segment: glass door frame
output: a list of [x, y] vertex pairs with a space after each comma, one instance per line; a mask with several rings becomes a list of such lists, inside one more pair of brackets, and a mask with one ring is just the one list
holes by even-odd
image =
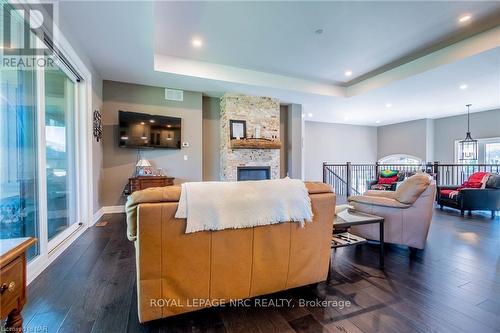
[[[57, 235], [49, 241], [48, 234], [46, 154], [45, 111], [45, 87], [44, 74], [46, 70], [42, 67], [38, 67], [36, 73], [37, 101], [37, 158], [38, 198], [39, 202], [38, 211], [38, 229], [39, 255], [35, 257], [28, 263], [27, 272], [27, 282], [29, 283], [37, 276], [84, 232], [92, 223], [93, 217], [92, 196], [93, 198], [92, 148], [92, 77], [91, 73], [58, 29], [54, 25], [54, 43], [83, 78], [82, 82], [77, 82], [72, 73], [62, 63], [60, 67], [75, 84], [74, 113], [73, 117], [74, 123], [75, 175], [76, 222]], [[44, 43], [36, 38], [37, 45], [42, 48]]]

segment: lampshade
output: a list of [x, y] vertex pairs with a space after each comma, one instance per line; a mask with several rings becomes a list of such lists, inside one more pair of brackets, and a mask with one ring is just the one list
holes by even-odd
[[467, 131], [465, 139], [459, 142], [461, 149], [461, 156], [460, 160], [478, 160], [478, 141], [473, 139], [470, 132], [470, 108], [471, 104], [467, 104]]
[[151, 165], [149, 161], [146, 159], [142, 158], [137, 162], [136, 167], [151, 167]]

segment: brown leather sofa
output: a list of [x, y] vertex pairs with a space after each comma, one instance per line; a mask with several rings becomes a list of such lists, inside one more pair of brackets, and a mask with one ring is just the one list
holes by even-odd
[[[427, 174], [421, 173], [410, 177], [403, 181], [396, 191], [368, 191], [362, 196], [352, 196], [348, 198], [349, 203], [357, 210], [383, 217], [385, 218], [384, 229], [384, 238], [385, 242], [409, 246], [411, 248], [424, 249], [433, 214], [433, 206], [436, 190], [436, 184]], [[350, 229], [353, 234], [372, 240], [379, 240], [379, 232], [377, 223], [370, 225], [365, 225], [355, 226]]]
[[140, 322], [163, 318], [234, 300], [243, 299], [319, 282], [326, 280], [330, 261], [330, 248], [335, 206], [335, 196], [330, 186], [320, 183], [306, 183], [310, 196], [314, 216], [313, 223], [307, 223], [303, 229], [298, 223], [288, 222], [259, 227], [200, 232], [185, 234], [186, 220], [174, 218], [180, 194], [180, 187], [176, 186], [149, 189], [132, 193], [127, 203], [128, 238], [135, 242], [137, 277], [138, 309]]

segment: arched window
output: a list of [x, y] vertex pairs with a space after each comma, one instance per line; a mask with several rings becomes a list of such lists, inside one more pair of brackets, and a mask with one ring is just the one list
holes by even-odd
[[411, 155], [403, 154], [396, 154], [392, 155], [386, 156], [382, 158], [377, 161], [382, 164], [409, 164], [420, 165], [424, 162], [419, 158]]

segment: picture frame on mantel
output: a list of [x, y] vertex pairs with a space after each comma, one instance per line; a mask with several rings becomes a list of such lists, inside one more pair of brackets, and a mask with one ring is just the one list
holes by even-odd
[[246, 121], [244, 120], [230, 120], [230, 139], [235, 139], [239, 138], [241, 139], [246, 138]]

